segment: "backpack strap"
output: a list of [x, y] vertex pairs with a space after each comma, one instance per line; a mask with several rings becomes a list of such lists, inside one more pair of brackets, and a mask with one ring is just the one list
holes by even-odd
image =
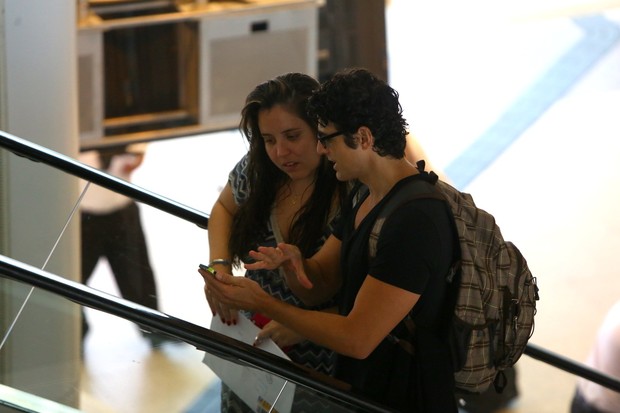
[[[403, 205], [411, 201], [421, 199], [436, 199], [445, 201], [445, 198], [434, 186], [439, 177], [433, 172], [428, 172], [424, 171], [425, 163], [423, 159], [416, 164], [421, 176], [419, 180], [412, 181], [404, 188], [391, 197], [388, 203], [384, 205], [373, 225], [369, 239], [369, 255], [371, 259], [375, 257], [378, 239], [383, 225], [388, 217], [397, 209]], [[364, 191], [360, 193], [360, 197], [369, 190], [365, 186]]]
[[[369, 254], [370, 260], [376, 256], [377, 244], [382, 227], [386, 220], [396, 209], [409, 202], [420, 199], [436, 199], [445, 201], [443, 195], [436, 190], [434, 186], [439, 177], [433, 172], [424, 172], [425, 164], [424, 160], [420, 160], [416, 165], [421, 175], [420, 179], [409, 183], [408, 185], [393, 196], [386, 205], [384, 205], [373, 225], [369, 239]], [[415, 353], [413, 342], [416, 327], [410, 312], [402, 321], [407, 329], [407, 336], [403, 338], [399, 338], [392, 334], [388, 334], [387, 340], [398, 345], [409, 354], [413, 356]], [[368, 188], [364, 187], [363, 191], [357, 197], [358, 200], [368, 192]]]

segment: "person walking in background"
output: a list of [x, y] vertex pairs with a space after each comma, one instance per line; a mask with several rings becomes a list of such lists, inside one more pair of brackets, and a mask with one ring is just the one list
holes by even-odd
[[[145, 236], [141, 224], [139, 207], [132, 199], [92, 183], [88, 188], [81, 204], [81, 228], [82, 282], [87, 285], [97, 264], [101, 258], [107, 259], [120, 293], [123, 298], [156, 310], [159, 309], [155, 276], [150, 261]], [[143, 161], [147, 144], [134, 144], [126, 147], [82, 152], [79, 157], [80, 162], [104, 171], [109, 174], [129, 182], [133, 171], [140, 166]], [[164, 342], [173, 340], [167, 336], [141, 329], [142, 334], [149, 342], [154, 349]], [[83, 314], [82, 329], [82, 336], [85, 337], [89, 329], [88, 323]]]

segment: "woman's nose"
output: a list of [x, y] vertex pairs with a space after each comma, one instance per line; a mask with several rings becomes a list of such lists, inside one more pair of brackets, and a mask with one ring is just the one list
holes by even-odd
[[290, 151], [288, 144], [289, 143], [284, 140], [280, 140], [276, 142], [276, 153], [278, 156], [282, 156], [288, 154]]

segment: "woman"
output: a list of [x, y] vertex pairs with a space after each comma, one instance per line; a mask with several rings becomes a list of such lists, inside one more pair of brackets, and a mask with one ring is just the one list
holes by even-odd
[[[330, 223], [339, 209], [339, 202], [345, 198], [346, 184], [339, 183], [328, 160], [316, 152], [317, 138], [316, 127], [309, 120], [306, 109], [307, 98], [320, 86], [317, 81], [305, 74], [289, 73], [259, 85], [248, 95], [239, 127], [250, 143], [249, 152], [235, 167], [229, 176], [229, 180], [212, 209], [209, 222], [210, 265], [219, 272], [231, 274], [233, 265], [248, 261], [248, 252], [262, 245], [276, 246], [278, 242], [289, 242], [298, 245], [305, 256], [311, 256], [317, 251], [331, 231]], [[249, 313], [250, 317], [260, 326], [266, 323], [265, 329], [271, 331], [271, 336], [280, 347], [285, 348], [291, 360], [327, 374], [333, 374], [334, 353], [314, 344], [266, 319], [259, 314]], [[320, 310], [335, 306], [334, 300], [328, 300], [319, 306], [307, 307], [290, 290], [278, 270], [248, 270], [245, 275], [256, 282], [268, 293], [295, 306]], [[237, 311], [207, 296], [211, 310], [229, 324], [237, 322]], [[242, 409], [240, 400], [225, 388], [222, 399], [222, 411], [231, 411], [235, 408]], [[295, 412], [303, 410], [299, 405], [304, 399], [296, 396]]]

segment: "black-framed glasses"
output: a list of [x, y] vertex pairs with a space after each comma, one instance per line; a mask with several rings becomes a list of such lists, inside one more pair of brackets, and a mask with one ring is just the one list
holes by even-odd
[[323, 135], [317, 134], [317, 138], [323, 147], [323, 148], [327, 148], [327, 145], [328, 141], [337, 136], [344, 134], [344, 132], [342, 131], [337, 131], [330, 134], [322, 136]]

